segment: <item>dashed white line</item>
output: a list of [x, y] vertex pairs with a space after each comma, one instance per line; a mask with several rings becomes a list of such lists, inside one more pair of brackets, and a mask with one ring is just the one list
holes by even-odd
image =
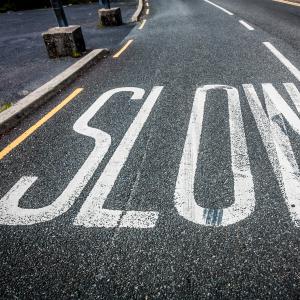
[[286, 57], [282, 54], [269, 42], [263, 42], [264, 45], [280, 60], [294, 76], [300, 81], [300, 72]]
[[206, 2], [218, 8], [229, 15], [232, 15], [230, 16], [234, 15], [234, 14], [220, 6], [208, 0], [203, 0]]
[[246, 28], [251, 31], [255, 30], [254, 29], [253, 27], [244, 21], [243, 20], [239, 20], [240, 25], [241, 24]]
[[149, 9], [146, 10], [146, 15], [150, 14], [149, 13]]

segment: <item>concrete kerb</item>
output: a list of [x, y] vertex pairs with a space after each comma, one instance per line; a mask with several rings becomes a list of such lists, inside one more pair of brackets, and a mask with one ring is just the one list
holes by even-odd
[[131, 19], [132, 22], [136, 22], [138, 21], [143, 9], [143, 0], [139, 0], [138, 6], [136, 10]]
[[48, 82], [17, 102], [14, 106], [0, 113], [0, 135], [6, 131], [16, 125], [27, 115], [31, 112], [33, 108], [37, 107], [48, 100], [56, 94], [65, 86], [74, 80], [83, 71], [90, 67], [94, 63], [98, 60], [108, 55], [109, 51], [106, 49], [95, 49], [82, 58], [71, 66]]

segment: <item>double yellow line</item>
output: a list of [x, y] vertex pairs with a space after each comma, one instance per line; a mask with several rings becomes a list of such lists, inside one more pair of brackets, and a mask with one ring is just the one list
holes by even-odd
[[118, 58], [129, 46], [133, 41], [133, 39], [129, 39], [131, 40], [128, 40], [126, 44], [114, 55], [113, 54], [113, 58]]
[[282, 3], [294, 6], [300, 7], [300, 2], [295, 2], [284, 0], [274, 0], [272, 1]]

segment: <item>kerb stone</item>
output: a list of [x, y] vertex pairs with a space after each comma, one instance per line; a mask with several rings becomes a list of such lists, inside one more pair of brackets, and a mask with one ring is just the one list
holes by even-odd
[[106, 9], [102, 9], [98, 10], [98, 12], [100, 20], [100, 24], [103, 26], [117, 26], [122, 25], [123, 21], [122, 23], [121, 9], [117, 7], [116, 8]]
[[65, 56], [78, 57], [82, 55], [86, 51], [85, 42], [82, 34], [81, 27], [76, 25], [72, 25], [67, 27], [57, 27], [51, 28], [46, 32], [42, 33], [43, 38], [50, 58], [62, 57]]

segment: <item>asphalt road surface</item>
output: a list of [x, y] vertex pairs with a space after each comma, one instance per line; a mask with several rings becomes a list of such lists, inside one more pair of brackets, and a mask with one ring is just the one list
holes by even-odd
[[[124, 42], [132, 41], [126, 49], [115, 58], [111, 56], [97, 65], [1, 139], [1, 151], [0, 250], [0, 298], [38, 299], [300, 299], [300, 136], [300, 85], [299, 8], [266, 0], [256, 1], [219, 0], [213, 3], [200, 0], [151, 0], [146, 22], [134, 28]], [[38, 129], [35, 123], [64, 100], [69, 102]], [[19, 145], [10, 144], [31, 126], [33, 133], [27, 132]]]

